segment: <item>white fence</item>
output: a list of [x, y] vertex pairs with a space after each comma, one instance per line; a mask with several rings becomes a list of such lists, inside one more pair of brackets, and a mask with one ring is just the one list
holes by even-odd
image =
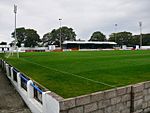
[[32, 113], [59, 113], [59, 101], [50, 94], [53, 92], [47, 91], [43, 91], [45, 90], [41, 88], [35, 83], [23, 74], [13, 67], [6, 62], [2, 60], [1, 59], [0, 65], [1, 63], [2, 68], [13, 85], [19, 93], [27, 105], [30, 109]]

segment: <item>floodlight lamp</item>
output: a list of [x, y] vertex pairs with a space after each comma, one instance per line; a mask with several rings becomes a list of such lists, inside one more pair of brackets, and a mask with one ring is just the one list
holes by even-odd
[[142, 22], [139, 22], [139, 26], [141, 27], [142, 26]]
[[14, 13], [17, 13], [17, 5], [14, 5]]

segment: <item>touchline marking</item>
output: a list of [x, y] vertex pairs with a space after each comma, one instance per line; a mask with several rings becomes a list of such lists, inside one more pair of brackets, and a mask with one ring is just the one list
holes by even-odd
[[59, 72], [65, 74], [72, 75], [76, 77], [81, 78], [85, 80], [86, 80], [96, 83], [100, 84], [111, 87], [111, 88], [115, 88], [117, 86], [107, 84], [107, 83], [102, 82], [90, 79], [79, 75], [67, 72], [55, 69], [55, 68], [44, 66], [37, 63], [33, 62], [23, 59], [20, 60], [23, 60], [29, 63], [37, 65], [41, 67], [45, 68]]

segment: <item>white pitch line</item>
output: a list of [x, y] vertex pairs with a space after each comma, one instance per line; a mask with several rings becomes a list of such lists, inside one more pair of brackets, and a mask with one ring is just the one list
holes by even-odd
[[81, 78], [85, 80], [86, 80], [96, 83], [100, 84], [111, 87], [111, 88], [115, 88], [117, 86], [110, 85], [106, 83], [94, 80], [88, 78], [75, 74], [63, 71], [55, 69], [55, 68], [44, 66], [37, 63], [33, 62], [23, 59], [21, 59], [32, 64], [38, 65], [38, 66], [52, 70], [65, 74], [72, 75], [76, 77]]

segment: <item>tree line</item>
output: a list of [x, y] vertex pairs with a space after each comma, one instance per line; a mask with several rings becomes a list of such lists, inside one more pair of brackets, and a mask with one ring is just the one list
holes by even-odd
[[[16, 30], [17, 46], [20, 47], [23, 43], [24, 47], [29, 47], [42, 46], [55, 45], [59, 46], [65, 41], [76, 41], [76, 35], [75, 31], [71, 28], [64, 26], [62, 27], [57, 29], [53, 29], [53, 30], [49, 32], [44, 34], [42, 38], [40, 38], [40, 37], [36, 30], [32, 29], [25, 29], [24, 27], [20, 28], [17, 28]], [[93, 33], [89, 39], [89, 41], [112, 41], [117, 43], [119, 45], [117, 46], [125, 45], [129, 46], [140, 45], [140, 35], [134, 35], [130, 32], [125, 32], [127, 31], [115, 33], [110, 34], [108, 39], [105, 37], [107, 36], [102, 33], [103, 32], [97, 31]], [[150, 45], [150, 33], [146, 34], [142, 34], [142, 38], [143, 44], [141, 45], [146, 45], [144, 46]], [[15, 34], [14, 32], [11, 34], [12, 38], [15, 38]], [[15, 42], [13, 41], [11, 44], [12, 44]]]

